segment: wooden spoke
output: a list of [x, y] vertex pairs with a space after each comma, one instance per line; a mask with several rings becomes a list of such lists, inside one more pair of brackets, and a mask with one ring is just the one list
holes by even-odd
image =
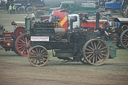
[[97, 48], [98, 50], [100, 43], [100, 41], [98, 41]]
[[128, 37], [128, 35], [126, 34], [123, 35], [126, 37]]
[[95, 64], [97, 61], [97, 54], [95, 57]]
[[101, 47], [101, 43], [97, 49], [99, 50]]
[[103, 58], [100, 54], [98, 55], [100, 59], [104, 59]]
[[95, 57], [93, 57], [93, 59], [92, 63], [95, 63]]
[[88, 58], [93, 54], [88, 54], [90, 55], [86, 56]]
[[86, 54], [93, 54], [95, 52], [86, 52]]
[[99, 55], [106, 56], [108, 55], [102, 53]]
[[91, 50], [95, 50], [93, 48], [88, 45], [88, 49], [89, 47]]
[[95, 56], [93, 55], [88, 59], [90, 60]]
[[92, 42], [91, 43], [92, 48], [94, 48], [94, 46]]
[[103, 47], [98, 50], [103, 50], [107, 48], [107, 46]]
[[86, 50], [89, 51], [94, 51], [92, 50], [87, 48]]
[[94, 49], [97, 49], [96, 42], [94, 42]]
[[106, 53], [106, 51], [100, 51], [100, 53]]

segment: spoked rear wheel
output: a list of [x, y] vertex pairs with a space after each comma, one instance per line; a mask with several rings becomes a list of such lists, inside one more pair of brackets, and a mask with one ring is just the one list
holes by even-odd
[[86, 62], [87, 60], [87, 63], [94, 65], [102, 65], [109, 57], [109, 49], [107, 45], [103, 40], [97, 39], [92, 39], [87, 42], [85, 44], [83, 48], [83, 55]]
[[121, 46], [122, 44], [123, 48], [128, 49], [128, 30], [126, 30], [122, 32], [120, 38]]
[[36, 46], [35, 46], [31, 48], [30, 49], [28, 53], [28, 59], [29, 61], [33, 66], [40, 67], [46, 64], [48, 60], [48, 52], [46, 48], [42, 46], [38, 45]]

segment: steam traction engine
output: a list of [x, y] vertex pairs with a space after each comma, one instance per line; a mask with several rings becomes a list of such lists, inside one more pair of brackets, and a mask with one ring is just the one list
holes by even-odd
[[[101, 40], [97, 33], [95, 31], [90, 33], [85, 32], [85, 29], [87, 32], [87, 29], [81, 28], [80, 27], [76, 28], [72, 28], [72, 22], [73, 22], [77, 19], [74, 17], [72, 17], [70, 21], [71, 27], [70, 27], [71, 29], [66, 30], [63, 28], [55, 28], [56, 23], [47, 23], [35, 22], [32, 26], [32, 23], [30, 26], [31, 21], [30, 18], [27, 17], [25, 22], [26, 26], [25, 28], [29, 30], [26, 31], [26, 37], [30, 38], [31, 42], [31, 47], [28, 52], [28, 59], [31, 64], [35, 66], [42, 66], [46, 64], [48, 60], [48, 50], [53, 50], [53, 55], [54, 57], [58, 57], [60, 59], [66, 60], [75, 61], [79, 62], [80, 61], [83, 63], [88, 63], [94, 65], [100, 65], [104, 63], [108, 58], [113, 58], [116, 56], [116, 52], [114, 48], [113, 47], [113, 40], [109, 40], [107, 41]], [[97, 18], [97, 23], [98, 25], [98, 20]], [[99, 26], [97, 25], [96, 29]], [[30, 37], [29, 35], [30, 33]]]
[[1, 25], [0, 26], [0, 44], [4, 49], [5, 47], [5, 51], [7, 51], [14, 50], [15, 52], [14, 48], [12, 47], [14, 46], [13, 43], [12, 33], [13, 34], [12, 32], [5, 31], [4, 27]]

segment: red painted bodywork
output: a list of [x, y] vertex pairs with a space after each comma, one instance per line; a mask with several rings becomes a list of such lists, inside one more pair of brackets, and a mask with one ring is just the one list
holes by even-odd
[[[67, 12], [59, 10], [54, 10], [53, 15], [54, 16], [59, 16], [60, 17], [60, 21], [59, 24], [66, 16], [67, 18]], [[68, 21], [66, 21], [62, 26], [63, 29], [64, 27], [66, 31], [68, 28]]]
[[[96, 27], [96, 21], [92, 20], [87, 20], [87, 22], [81, 22], [82, 27]], [[106, 21], [100, 21], [99, 23], [99, 27], [105, 23], [106, 22], [107, 22], [108, 27], [110, 25], [109, 22]], [[88, 23], [88, 21], [89, 21], [89, 22]]]
[[[81, 21], [81, 26], [85, 28], [88, 28], [88, 32], [91, 32], [93, 29], [94, 31], [94, 29], [96, 26], [96, 20], [86, 20], [86, 23], [85, 21]], [[68, 16], [67, 12], [65, 11], [58, 10], [54, 10], [53, 15], [54, 16], [59, 16], [60, 18], [60, 22], [59, 23], [67, 16]], [[99, 27], [104, 24], [105, 24], [106, 21], [108, 26], [110, 25], [108, 21], [106, 20], [100, 20], [99, 23]], [[68, 28], [68, 19], [62, 27], [63, 29], [64, 27], [66, 31]], [[83, 14], [79, 13], [80, 16], [84, 17], [86, 14], [86, 16], [89, 14], [85, 13], [81, 13]]]
[[[13, 47], [13, 42], [12, 33], [14, 32], [3, 32], [3, 36], [0, 40], [2, 48], [3, 47]], [[10, 45], [9, 46], [7, 45], [9, 42]]]

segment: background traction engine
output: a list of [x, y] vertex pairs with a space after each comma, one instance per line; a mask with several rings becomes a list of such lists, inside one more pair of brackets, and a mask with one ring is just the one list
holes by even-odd
[[15, 52], [16, 53], [17, 53], [14, 47], [14, 40], [12, 36], [13, 34], [13, 32], [4, 31], [6, 30], [4, 29], [3, 25], [0, 25], [0, 46], [2, 46], [5, 50], [6, 51], [10, 51], [10, 50]]
[[[48, 50], [53, 50], [53, 56], [64, 60], [75, 61], [84, 63], [88, 63], [94, 65], [102, 65], [109, 57], [110, 59], [112, 54], [111, 54], [112, 52], [110, 47], [110, 43], [109, 45], [104, 41], [100, 39], [97, 38], [97, 34], [95, 33], [85, 33], [85, 29], [83, 28], [72, 28], [72, 22], [76, 21], [76, 17], [72, 17], [70, 21], [71, 21], [70, 23], [71, 29], [65, 31], [65, 29], [63, 28], [56, 28], [54, 27], [54, 23], [43, 23], [37, 22], [33, 24], [30, 29], [31, 30], [30, 33], [31, 47], [28, 52], [28, 59], [31, 64], [35, 66], [42, 66], [46, 64], [48, 60]], [[109, 43], [111, 42], [112, 44], [112, 41], [109, 41]], [[112, 56], [112, 57], [116, 57], [114, 56]], [[24, 23], [27, 24], [29, 23]]]

